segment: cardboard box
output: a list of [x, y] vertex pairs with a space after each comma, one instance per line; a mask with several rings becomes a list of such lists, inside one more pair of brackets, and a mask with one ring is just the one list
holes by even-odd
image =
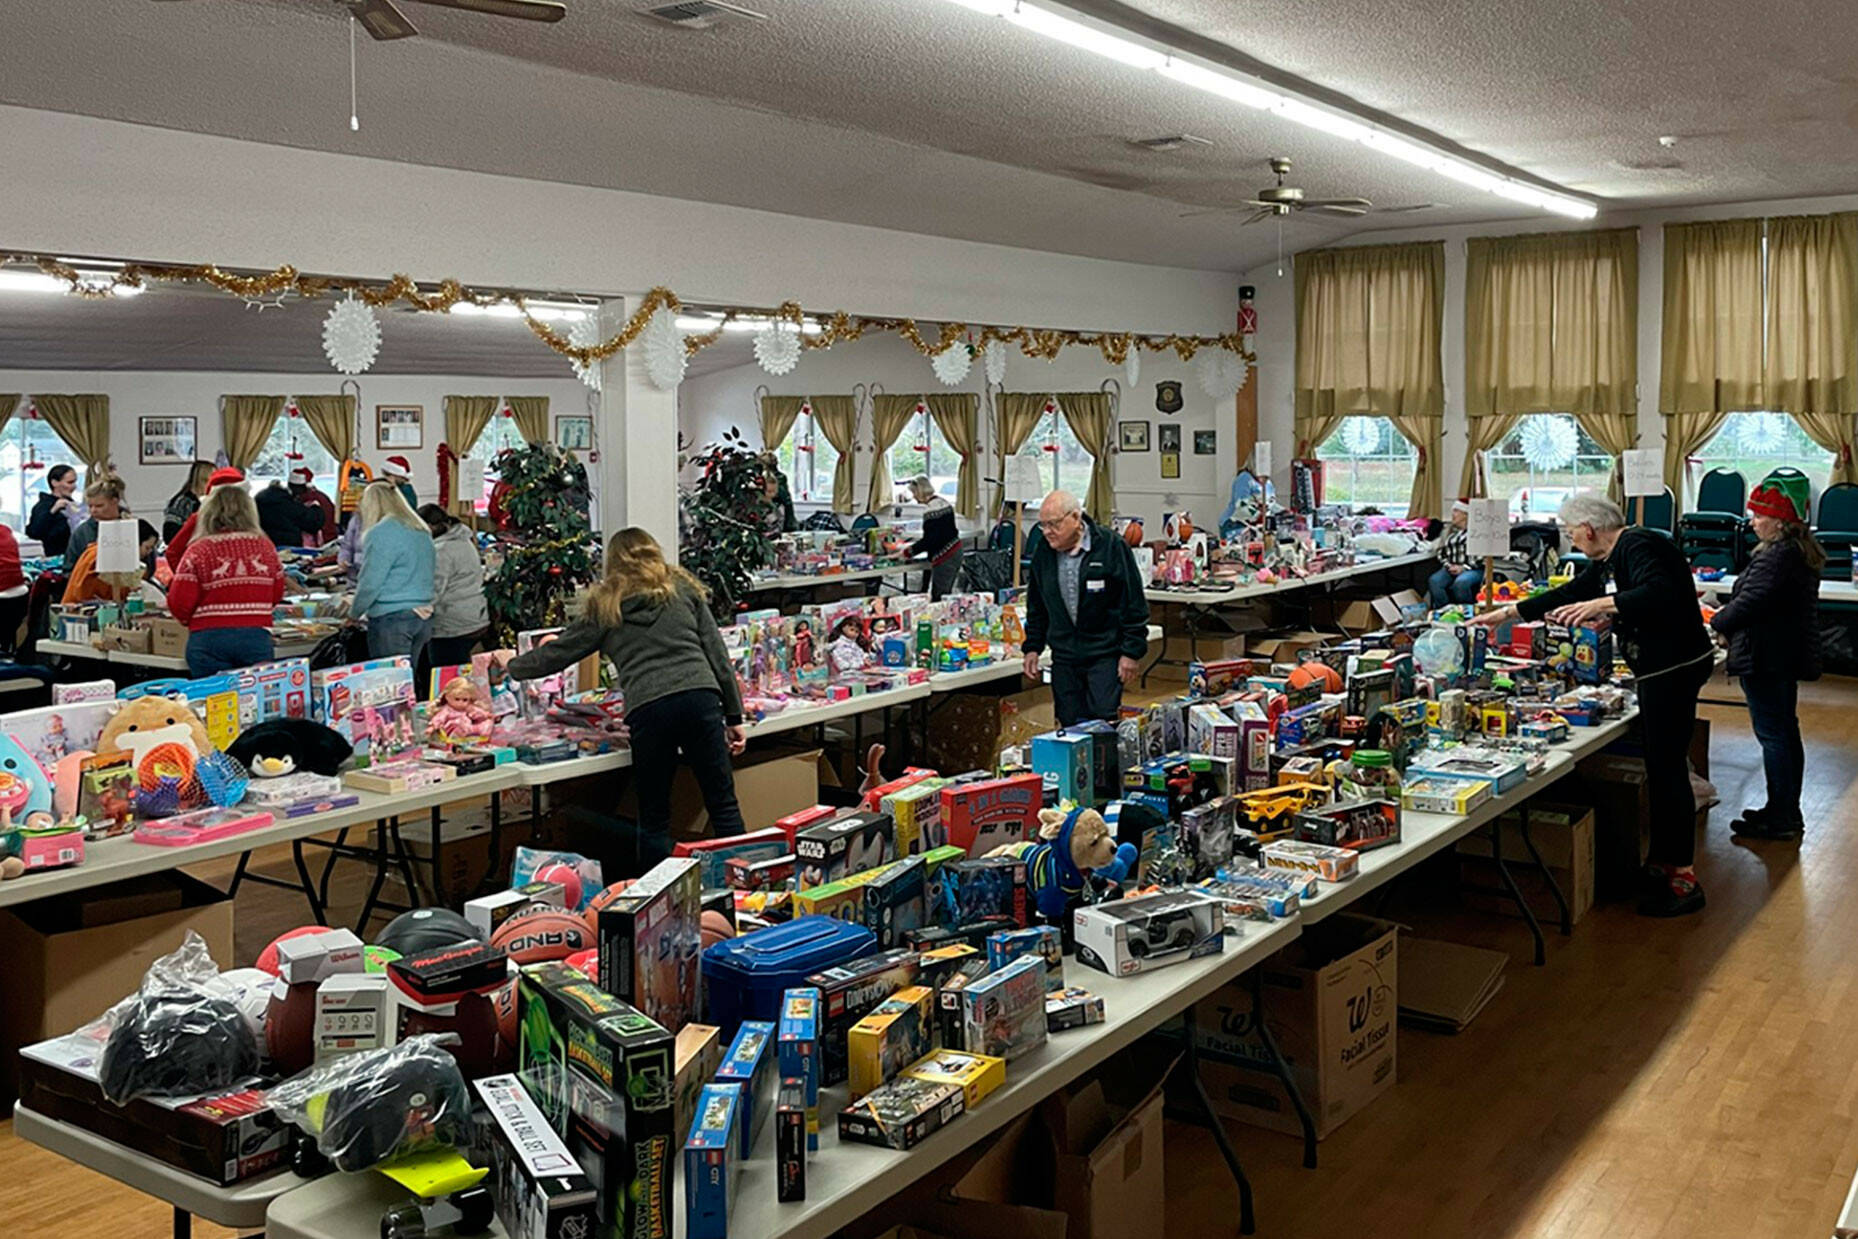
[[[1576, 923], [1591, 909], [1594, 900], [1595, 814], [1588, 807], [1534, 803], [1530, 804], [1530, 835], [1549, 873], [1567, 901], [1572, 919]], [[1513, 811], [1499, 819], [1503, 856], [1530, 907], [1545, 924], [1557, 923], [1560, 911], [1522, 841], [1519, 815]], [[1476, 872], [1479, 883], [1490, 884], [1495, 875], [1487, 863], [1491, 853], [1490, 839], [1482, 831], [1458, 842], [1457, 853], [1468, 862], [1464, 867], [1467, 873]], [[1511, 899], [1465, 890], [1466, 905], [1520, 918], [1520, 913]]]
[[697, 1096], [722, 1065], [723, 1051], [719, 1027], [701, 1024], [688, 1024], [676, 1032], [674, 1047], [675, 1074], [674, 1131], [688, 1132], [694, 1115]]
[[1050, 732], [1057, 726], [1050, 690], [1042, 685], [1024, 691], [1000, 696], [981, 691], [954, 693], [938, 697], [936, 709], [930, 715], [927, 742], [927, 764], [946, 772], [995, 768], [1001, 748], [1027, 743], [1034, 735]]
[[[126, 898], [102, 890], [45, 898], [0, 912], [0, 999], [0, 1098], [15, 1097], [18, 1048], [75, 1030], [138, 988], [150, 963], [178, 948], [189, 928], [203, 937], [214, 960], [224, 967], [233, 966], [233, 904], [219, 890], [177, 871], [154, 876], [138, 889], [148, 892], [140, 898]], [[108, 902], [123, 916], [103, 921], [94, 907]], [[137, 909], [150, 904], [169, 906], [142, 915]]]
[[[899, 1215], [914, 1218], [934, 1234], [976, 1239], [1067, 1239], [1069, 1218], [1031, 1197], [1051, 1179], [1049, 1143], [1036, 1113], [1028, 1113], [1010, 1123], [995, 1140], [961, 1161], [945, 1183], [935, 1176], [923, 1182], [920, 1193], [912, 1191]], [[1150, 1234], [1157, 1230], [1150, 1218]]]
[[[814, 805], [819, 799], [820, 749], [788, 749], [754, 752], [736, 760], [735, 773], [736, 791], [746, 830], [753, 831], [775, 825], [780, 819]], [[691, 840], [711, 837], [712, 833], [701, 792], [689, 767], [681, 764], [673, 782], [671, 801], [671, 836], [676, 840]], [[636, 793], [629, 784], [619, 799], [618, 816], [636, 821], [638, 817]], [[588, 781], [608, 797], [612, 794], [602, 780]], [[598, 806], [603, 812], [615, 812], [611, 799]]]
[[1341, 633], [1312, 630], [1298, 630], [1289, 632], [1265, 634], [1252, 638], [1249, 643], [1251, 656], [1277, 664], [1293, 664], [1299, 661], [1302, 652], [1318, 650], [1324, 646], [1344, 639]]
[[169, 618], [156, 618], [148, 622], [150, 637], [150, 652], [157, 657], [185, 658], [187, 644], [190, 632], [186, 625]]
[[1068, 1239], [1152, 1239], [1167, 1211], [1164, 1152], [1162, 1087], [1177, 1060], [1127, 1049], [1099, 1068], [1090, 1080], [1066, 1088], [1041, 1103], [1039, 1114], [1052, 1148], [1054, 1207], [1069, 1217]]
[[151, 631], [146, 627], [136, 627], [114, 625], [103, 628], [93, 643], [103, 650], [146, 654], [152, 652]]
[[[1263, 965], [1264, 1019], [1294, 1076], [1302, 1099], [1314, 1117], [1320, 1139], [1392, 1086], [1397, 1078], [1397, 926], [1388, 922], [1342, 914], [1305, 928], [1303, 937]], [[1195, 1013], [1203, 1076], [1213, 1108], [1219, 1115], [1294, 1135], [1302, 1132], [1298, 1119], [1256, 1036], [1226, 1031], [1249, 1028], [1256, 1017], [1250, 984], [1237, 981], [1201, 1001]]]
[[1594, 813], [1594, 878], [1596, 899], [1601, 902], [1634, 896], [1641, 871], [1649, 852], [1649, 799], [1642, 759], [1605, 752], [1581, 760], [1569, 795], [1592, 806]]

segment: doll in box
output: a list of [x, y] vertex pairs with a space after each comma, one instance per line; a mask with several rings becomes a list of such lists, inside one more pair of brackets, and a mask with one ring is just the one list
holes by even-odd
[[439, 700], [428, 723], [428, 736], [448, 744], [484, 743], [490, 741], [493, 725], [492, 713], [475, 681], [469, 675], [457, 675], [450, 679], [441, 690]]

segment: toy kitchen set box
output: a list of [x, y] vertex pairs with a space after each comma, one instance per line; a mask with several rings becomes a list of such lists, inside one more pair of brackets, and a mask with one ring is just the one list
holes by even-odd
[[[1342, 913], [1304, 929], [1301, 938], [1261, 966], [1268, 1025], [1315, 1120], [1317, 1136], [1322, 1138], [1394, 1085], [1397, 1074], [1398, 948], [1395, 924]], [[1199, 1003], [1196, 1013], [1202, 1072], [1214, 1111], [1221, 1116], [1290, 1134], [1301, 1134], [1298, 1118], [1280, 1083], [1270, 1074], [1269, 1059], [1255, 1035], [1226, 1031], [1250, 1028], [1254, 1004], [1248, 982], [1229, 983]]]

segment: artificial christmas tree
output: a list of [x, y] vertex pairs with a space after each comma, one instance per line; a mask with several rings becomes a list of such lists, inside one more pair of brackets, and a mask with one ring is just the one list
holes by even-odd
[[495, 460], [500, 479], [492, 504], [502, 561], [487, 582], [486, 593], [491, 615], [494, 641], [502, 648], [512, 648], [518, 631], [564, 625], [568, 619], [568, 602], [575, 592], [595, 580], [599, 551], [589, 521], [589, 492], [585, 468], [577, 459], [548, 443], [503, 450]]
[[687, 462], [696, 472], [696, 481], [681, 494], [681, 532], [679, 562], [710, 589], [712, 609], [720, 623], [730, 624], [754, 570], [772, 562], [771, 516], [777, 512], [778, 498], [768, 495], [767, 482], [777, 475], [767, 456], [749, 449], [741, 433], [733, 426], [720, 442], [701, 447]]

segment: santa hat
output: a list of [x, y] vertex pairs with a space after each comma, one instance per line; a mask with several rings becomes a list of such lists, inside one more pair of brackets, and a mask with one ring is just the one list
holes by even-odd
[[393, 475], [410, 479], [412, 469], [410, 463], [406, 457], [397, 455], [386, 458], [384, 472]]
[[314, 474], [312, 470], [306, 467], [299, 467], [291, 471], [291, 481], [296, 484], [309, 485], [314, 482]]
[[1462, 498], [1453, 500], [1451, 511], [1454, 514], [1462, 512], [1468, 515], [1470, 511], [1469, 500]]
[[1784, 476], [1769, 478], [1757, 485], [1747, 502], [1747, 511], [1753, 516], [1762, 516], [1789, 522], [1804, 523], [1810, 502], [1809, 482], [1803, 477]]
[[221, 485], [243, 483], [245, 479], [242, 471], [234, 467], [226, 466], [215, 469], [209, 476], [207, 487], [209, 492]]

